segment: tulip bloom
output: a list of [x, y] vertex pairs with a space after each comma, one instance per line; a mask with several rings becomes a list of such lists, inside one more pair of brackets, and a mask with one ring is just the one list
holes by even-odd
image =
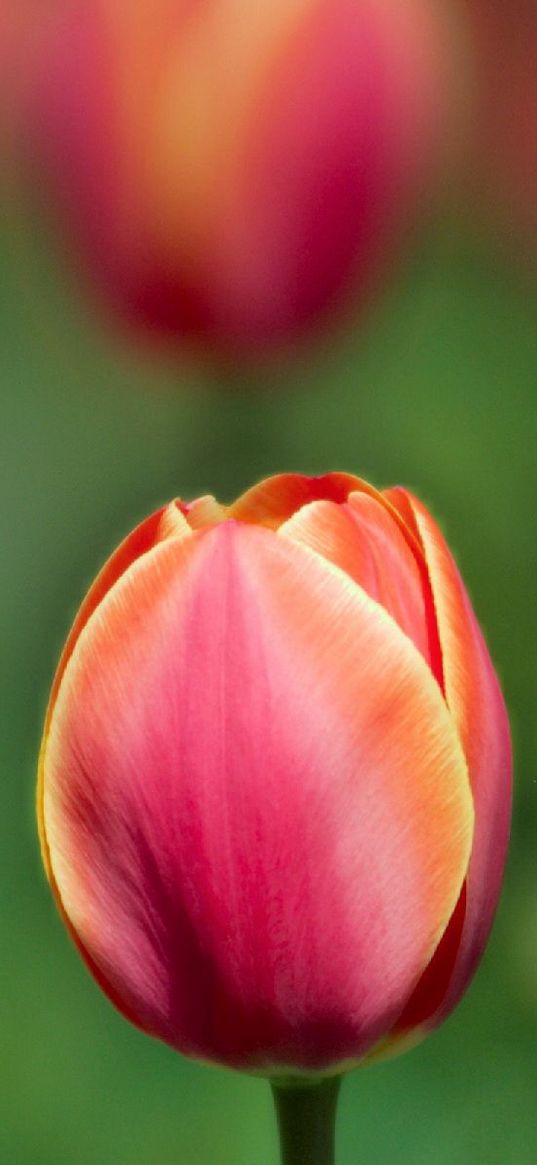
[[39, 814], [44, 863], [61, 913], [86, 963], [115, 1005], [138, 1026], [187, 1055], [269, 1075], [342, 1071], [362, 1059], [412, 1042], [439, 1024], [459, 1000], [483, 952], [500, 890], [510, 813], [510, 745], [503, 699], [470, 602], [442, 535], [421, 503], [400, 487], [381, 493], [352, 475], [334, 473], [317, 479], [288, 474], [264, 481], [227, 508], [211, 498], [172, 503], [145, 520], [114, 553], [88, 593], [68, 639], [53, 687], [40, 759]]
[[39, 178], [64, 223], [67, 240], [107, 302], [140, 329], [235, 348], [255, 348], [288, 339], [353, 299], [363, 298], [381, 270], [389, 264], [402, 231], [437, 165], [446, 139], [449, 62], [445, 24], [437, 0], [264, 0], [260, 3], [213, 0], [196, 4], [167, 0], [126, 4], [119, 0], [54, 1], [54, 19], [42, 28], [39, 67], [34, 62], [26, 112], [27, 135]]

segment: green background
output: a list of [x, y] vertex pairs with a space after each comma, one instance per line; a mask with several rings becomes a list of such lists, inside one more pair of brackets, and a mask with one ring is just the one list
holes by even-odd
[[164, 500], [210, 491], [227, 500], [262, 475], [285, 468], [317, 473], [337, 468], [359, 473], [381, 486], [399, 482], [413, 486], [439, 517], [456, 552], [503, 681], [512, 719], [516, 756], [516, 807], [512, 849], [502, 902], [490, 945], [473, 987], [446, 1026], [415, 1051], [395, 1061], [350, 1075], [343, 1086], [338, 1127], [338, 1162], [400, 1162], [415, 1165], [533, 1165], [537, 1148], [537, 965], [536, 788], [533, 763], [536, 740], [536, 598], [537, 300], [526, 279], [470, 230], [446, 221], [432, 226], [365, 321], [311, 355], [245, 372], [219, 393], [216, 373], [170, 356], [157, 364], [105, 335], [95, 315], [88, 312], [38, 222], [24, 222], [13, 209], [0, 239], [2, 434], [2, 775], [1, 783], [2, 877], [0, 1160], [8, 1165], [253, 1165], [276, 1163], [278, 1142], [266, 1083], [192, 1064], [128, 1026], [100, 994], [70, 944], [56, 913], [40, 866], [33, 811], [34, 770], [48, 688], [69, 622], [97, 567], [134, 523]]

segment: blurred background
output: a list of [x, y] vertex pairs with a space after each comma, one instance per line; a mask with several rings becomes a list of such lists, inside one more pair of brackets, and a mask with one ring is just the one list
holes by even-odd
[[[513, 840], [502, 902], [490, 944], [472, 988], [444, 1028], [411, 1054], [346, 1078], [338, 1121], [338, 1161], [424, 1165], [533, 1165], [537, 1143], [537, 970], [536, 783], [537, 619], [536, 608], [537, 295], [532, 249], [530, 161], [524, 153], [523, 180], [513, 200], [504, 174], [495, 194], [483, 201], [500, 161], [479, 170], [476, 150], [463, 151], [489, 107], [502, 101], [485, 82], [493, 57], [466, 38], [463, 56], [474, 50], [464, 131], [458, 134], [456, 176], [443, 170], [439, 191], [412, 225], [401, 252], [384, 259], [384, 276], [359, 312], [274, 351], [215, 354], [209, 339], [192, 348], [143, 345], [106, 326], [102, 309], [91, 308], [69, 253], [69, 236], [56, 232], [39, 186], [6, 170], [0, 239], [0, 382], [3, 399], [0, 466], [3, 505], [1, 630], [2, 654], [2, 984], [0, 1004], [4, 1076], [0, 1097], [0, 1159], [11, 1165], [205, 1165], [272, 1165], [277, 1159], [276, 1129], [266, 1083], [192, 1064], [132, 1029], [100, 994], [68, 941], [42, 874], [34, 823], [34, 773], [48, 691], [60, 649], [78, 604], [101, 562], [135, 523], [165, 500], [208, 492], [228, 501], [261, 476], [288, 468], [313, 474], [343, 468], [382, 486], [400, 482], [415, 489], [438, 517], [458, 558], [501, 677], [511, 716], [517, 765]], [[510, 143], [532, 105], [525, 81], [526, 42], [537, 21], [534, 5], [527, 5], [512, 43], [503, 35], [503, 65], [525, 95], [518, 113], [501, 113]]]

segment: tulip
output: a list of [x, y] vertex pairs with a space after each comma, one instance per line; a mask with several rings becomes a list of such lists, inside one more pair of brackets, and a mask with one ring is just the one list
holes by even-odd
[[38, 808], [44, 864], [61, 914], [88, 967], [117, 1008], [140, 1028], [189, 1056], [278, 1079], [336, 1076], [361, 1061], [401, 1050], [435, 1028], [461, 999], [485, 947], [500, 890], [510, 815], [510, 743], [502, 694], [466, 591], [443, 537], [424, 505], [402, 487], [380, 492], [351, 474], [333, 473], [316, 479], [290, 474], [268, 478], [227, 507], [206, 496], [188, 504], [176, 500], [142, 522], [116, 550], [90, 589], [68, 638], [52, 689], [40, 760]]
[[194, 5], [176, 0], [144, 0], [128, 5], [119, 0], [54, 0], [54, 17], [44, 29], [26, 103], [26, 145], [68, 243], [108, 309], [150, 335], [185, 337], [206, 347], [253, 350], [290, 339], [367, 296], [392, 260], [443, 154], [449, 106], [449, 39], [438, 0], [262, 0], [261, 4], [223, 0]]

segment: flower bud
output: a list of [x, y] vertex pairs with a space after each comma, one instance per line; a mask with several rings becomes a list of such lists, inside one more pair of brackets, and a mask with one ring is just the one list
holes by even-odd
[[366, 296], [391, 261], [438, 163], [446, 134], [449, 62], [445, 24], [437, 0], [268, 0], [206, 0], [205, 4], [167, 0], [126, 4], [117, 0], [81, 0], [75, 5], [54, 0], [55, 17], [41, 39], [41, 67], [34, 67], [26, 114], [28, 146], [70, 246], [110, 307], [142, 330], [231, 349], [256, 349], [289, 339]]
[[421, 503], [399, 487], [381, 493], [352, 475], [334, 473], [317, 479], [288, 474], [264, 481], [227, 508], [210, 498], [171, 503], [141, 524], [114, 553], [91, 588], [70, 632], [52, 691], [41, 753], [38, 801], [43, 855], [50, 883], [68, 929], [99, 984], [122, 1012], [145, 1031], [193, 1057], [268, 1075], [343, 1071], [362, 1059], [400, 1048], [438, 1025], [464, 992], [484, 949], [500, 889], [510, 814], [510, 744], [503, 698], [470, 603], [442, 535]]

